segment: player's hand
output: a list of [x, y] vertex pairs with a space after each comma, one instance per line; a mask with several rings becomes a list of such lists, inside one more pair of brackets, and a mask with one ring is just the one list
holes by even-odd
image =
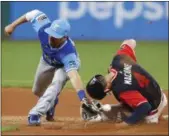
[[9, 24], [9, 25], [5, 27], [4, 32], [7, 36], [10, 36], [14, 30], [16, 28], [11, 24]]
[[82, 101], [82, 105], [83, 104], [90, 109], [95, 112], [99, 112], [101, 109], [101, 105], [98, 101], [89, 99], [88, 98], [84, 98]]
[[88, 99], [89, 98], [85, 98], [82, 100], [82, 104], [80, 108], [80, 114], [83, 120], [88, 121], [96, 122], [101, 121], [101, 116], [99, 115], [100, 111], [101, 104], [97, 101]]

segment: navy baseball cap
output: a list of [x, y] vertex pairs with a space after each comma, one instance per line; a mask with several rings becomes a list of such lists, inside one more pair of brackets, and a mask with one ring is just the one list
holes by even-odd
[[68, 21], [64, 19], [60, 19], [58, 20], [54, 20], [51, 25], [51, 26], [45, 29], [45, 32], [51, 36], [55, 38], [61, 38], [68, 35], [68, 33], [70, 30], [70, 25]]

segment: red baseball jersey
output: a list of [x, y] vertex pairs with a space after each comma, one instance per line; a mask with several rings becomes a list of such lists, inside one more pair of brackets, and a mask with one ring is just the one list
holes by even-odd
[[156, 109], [159, 105], [161, 101], [161, 92], [160, 87], [157, 82], [146, 70], [136, 63], [136, 58], [134, 50], [133, 50], [127, 45], [123, 46], [120, 50], [118, 50], [112, 61], [111, 66], [110, 72], [114, 73], [116, 78], [112, 81], [112, 85], [111, 89], [116, 98], [121, 102], [128, 105], [129, 106], [134, 109], [138, 106], [143, 103], [148, 102], [152, 105], [152, 110]]

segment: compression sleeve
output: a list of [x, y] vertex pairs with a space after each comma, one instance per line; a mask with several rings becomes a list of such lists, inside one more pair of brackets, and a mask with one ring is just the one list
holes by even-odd
[[144, 96], [142, 96], [140, 92], [136, 90], [128, 90], [130, 91], [122, 92], [120, 94], [120, 99], [122, 103], [126, 104], [133, 109], [134, 112], [133, 112], [131, 116], [126, 119], [125, 122], [129, 124], [134, 124], [142, 119], [147, 115], [148, 115], [148, 111], [149, 113], [151, 109], [151, 106], [148, 101]]
[[46, 14], [36, 9], [34, 10], [33, 10], [29, 12], [27, 12], [25, 16], [26, 16], [27, 21], [29, 21], [32, 25], [33, 29], [37, 32], [44, 26], [51, 23], [49, 19]]
[[147, 115], [149, 114], [147, 113], [149, 113], [151, 109], [151, 105], [147, 102], [145, 103], [143, 103], [137, 107], [135, 109], [131, 116], [125, 119], [124, 121], [129, 124], [135, 124], [140, 121]]

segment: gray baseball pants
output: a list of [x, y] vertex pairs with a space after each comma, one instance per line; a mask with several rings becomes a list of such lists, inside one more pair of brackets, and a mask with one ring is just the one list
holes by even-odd
[[38, 114], [42, 115], [46, 114], [47, 111], [54, 106], [55, 100], [58, 95], [59, 95], [65, 84], [68, 79], [67, 73], [65, 72], [63, 68], [58, 68], [58, 69], [52, 66], [51, 66], [42, 59], [44, 58], [41, 58], [36, 72], [34, 81], [33, 88], [32, 89], [33, 93], [39, 97], [39, 99], [36, 105], [30, 110], [29, 115], [32, 114]]

